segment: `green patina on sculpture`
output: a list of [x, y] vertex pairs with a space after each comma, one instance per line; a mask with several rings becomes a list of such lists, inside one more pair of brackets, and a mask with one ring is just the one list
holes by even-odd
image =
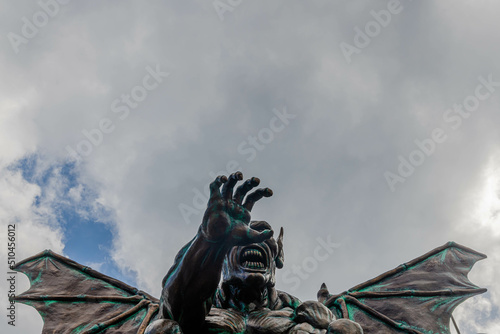
[[239, 171], [229, 177], [219, 176], [210, 186], [210, 199], [198, 233], [177, 255], [171, 268], [163, 280], [161, 299], [157, 298], [50, 251], [45, 251], [17, 264], [15, 270], [25, 273], [30, 278], [31, 288], [14, 299], [35, 307], [44, 319], [43, 334], [54, 333], [188, 334], [203, 333], [302, 334], [309, 333], [328, 334], [450, 334], [449, 326], [452, 311], [465, 299], [486, 291], [469, 282], [467, 275], [474, 263], [486, 256], [463, 246], [450, 242], [422, 256], [340, 294], [332, 295], [323, 283], [315, 301], [302, 302], [293, 296], [275, 288], [275, 271], [284, 266], [283, 228], [276, 239], [268, 222], [250, 220], [250, 213], [256, 200], [273, 195], [269, 188], [250, 191], [260, 183], [260, 179], [252, 178], [244, 182], [234, 191], [235, 184], [243, 178]]

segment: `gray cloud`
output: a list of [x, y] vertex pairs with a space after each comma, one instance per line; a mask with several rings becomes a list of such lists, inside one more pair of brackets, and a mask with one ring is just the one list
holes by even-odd
[[[0, 46], [1, 90], [7, 102], [2, 102], [1, 128], [2, 168], [31, 152], [42, 151], [48, 164], [69, 157], [65, 149], [86, 139], [82, 131], [98, 128], [103, 117], [111, 119], [115, 127], [79, 166], [80, 177], [98, 190], [101, 202], [116, 213], [116, 233], [113, 256], [122, 269], [136, 271], [139, 287], [158, 296], [162, 279], [178, 250], [195, 234], [202, 214], [191, 216], [193, 222], [187, 225], [179, 210], [179, 204], [193, 205], [194, 189], [203, 191], [211, 172], [227, 171], [226, 163], [235, 160], [246, 177], [258, 176], [276, 195], [257, 204], [253, 217], [285, 228], [286, 266], [300, 265], [313, 251], [319, 237], [328, 234], [341, 246], [294, 292], [300, 299], [314, 299], [321, 282], [326, 282], [332, 292], [339, 292], [394, 267], [452, 239], [491, 256], [475, 269], [475, 281], [491, 290], [479, 303], [470, 302], [460, 307], [460, 325], [469, 330], [493, 332], [499, 315], [474, 319], [463, 314], [483, 314], [500, 303], [494, 284], [500, 277], [498, 253], [498, 218], [480, 226], [480, 216], [471, 216], [485, 199], [470, 200], [471, 195], [484, 193], [485, 172], [493, 167], [490, 178], [497, 174], [498, 134], [500, 89], [482, 103], [456, 131], [442, 118], [445, 111], [474, 92], [480, 75], [500, 81], [498, 58], [496, 4], [402, 1], [403, 10], [348, 64], [339, 46], [343, 42], [354, 44], [355, 30], [374, 19], [370, 12], [388, 8], [385, 1], [340, 4], [327, 2], [243, 2], [221, 20], [210, 2], [179, 3], [154, 1], [147, 4], [129, 2], [94, 4], [69, 2], [16, 54], [6, 36], [10, 32], [20, 33], [23, 15], [29, 18], [41, 8], [37, 5], [8, 4], [1, 16], [3, 42]], [[383, 172], [397, 170], [400, 156], [407, 157], [417, 147], [413, 141], [429, 138], [434, 128], [441, 127], [449, 138], [392, 193]], [[111, 107], [114, 100], [141, 84], [149, 66], [170, 73], [123, 121]], [[285, 109], [296, 117], [249, 161], [250, 154], [240, 154], [238, 146], [270, 125], [274, 109]], [[44, 248], [55, 247], [59, 241], [40, 241]], [[24, 248], [26, 252], [37, 252], [35, 245]], [[494, 210], [494, 203], [481, 209]]]

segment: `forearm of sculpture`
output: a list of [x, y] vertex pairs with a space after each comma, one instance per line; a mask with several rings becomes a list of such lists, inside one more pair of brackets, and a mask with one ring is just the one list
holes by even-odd
[[162, 293], [162, 311], [163, 317], [177, 321], [186, 333], [198, 331], [203, 324], [206, 315], [209, 311], [211, 306], [211, 300], [215, 293], [219, 282], [224, 258], [229, 249], [223, 240], [215, 241], [210, 240], [203, 234], [201, 227], [200, 230], [194, 239], [183, 248], [177, 256], [174, 264], [167, 275], [164, 280], [164, 287]]
[[250, 218], [250, 212], [255, 202], [264, 197], [272, 196], [272, 191], [268, 188], [256, 190], [247, 196], [247, 192], [259, 184], [260, 180], [256, 178], [252, 178], [243, 183], [236, 191], [233, 197], [233, 189], [238, 180], [242, 179], [242, 174], [238, 172], [233, 174], [228, 178], [220, 175], [210, 186], [210, 199], [201, 225], [195, 238], [182, 249], [176, 257], [174, 264], [164, 279], [161, 304], [161, 317], [177, 321], [185, 333], [197, 333], [203, 325], [205, 317], [210, 310], [213, 298], [218, 285], [225, 256], [233, 246], [261, 242], [273, 236], [272, 230], [254, 230], [249, 226]]

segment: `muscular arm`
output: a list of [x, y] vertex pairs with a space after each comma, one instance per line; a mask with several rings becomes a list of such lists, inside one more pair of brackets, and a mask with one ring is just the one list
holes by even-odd
[[196, 236], [177, 255], [174, 264], [165, 277], [161, 300], [160, 317], [177, 321], [185, 333], [192, 333], [199, 332], [210, 309], [213, 297], [218, 285], [225, 256], [233, 246], [249, 244], [255, 242], [260, 242], [272, 236], [272, 230], [258, 231], [251, 229], [248, 225], [250, 218], [250, 211], [257, 200], [263, 197], [271, 196], [272, 192], [268, 189], [259, 189], [247, 196], [245, 201], [242, 205], [242, 200], [246, 193], [258, 184], [259, 180], [255, 178], [246, 181], [237, 189], [233, 197], [233, 189], [238, 180], [242, 180], [242, 174], [238, 172], [231, 175], [228, 180], [225, 176], [218, 177], [210, 186], [211, 196], [201, 225]]

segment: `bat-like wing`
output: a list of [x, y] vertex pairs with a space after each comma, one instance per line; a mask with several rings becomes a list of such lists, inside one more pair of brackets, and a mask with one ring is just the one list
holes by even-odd
[[319, 299], [340, 318], [347, 318], [360, 324], [363, 328], [365, 334], [398, 334], [402, 333], [423, 334], [450, 334], [450, 318], [454, 309], [467, 298], [487, 291], [470, 282], [467, 276], [473, 265], [479, 260], [486, 258], [485, 255], [450, 241], [449, 243], [437, 248], [422, 256], [338, 295], [329, 295], [324, 285], [318, 294]]
[[46, 250], [17, 264], [13, 269], [27, 275], [31, 284], [30, 289], [14, 298], [16, 302], [20, 302], [35, 307], [42, 317], [44, 322], [42, 334], [57, 333], [88, 334], [92, 333], [121, 334], [142, 334], [151, 320], [158, 314], [159, 300], [122, 282], [107, 276], [50, 251]]

